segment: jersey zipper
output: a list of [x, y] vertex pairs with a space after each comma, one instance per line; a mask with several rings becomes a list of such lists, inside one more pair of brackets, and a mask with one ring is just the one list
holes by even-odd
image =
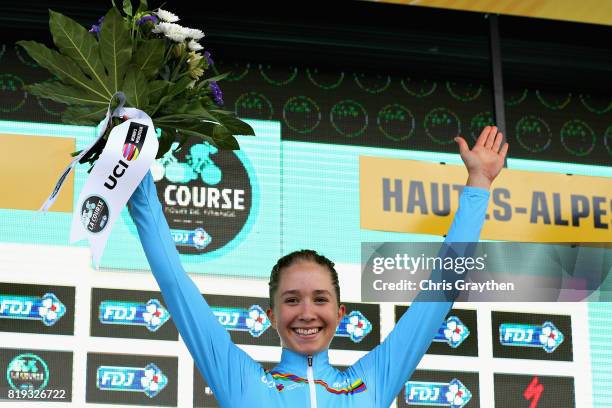
[[313, 356], [309, 355], [307, 357], [308, 366], [307, 369], [307, 377], [309, 386], [310, 396], [310, 408], [317, 408], [316, 393], [314, 380], [313, 367], [312, 368], [313, 362]]

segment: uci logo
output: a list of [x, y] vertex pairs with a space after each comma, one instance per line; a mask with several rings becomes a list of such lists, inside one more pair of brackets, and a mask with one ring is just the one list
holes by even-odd
[[112, 174], [107, 177], [107, 181], [103, 185], [110, 190], [114, 189], [117, 184], [117, 180], [122, 177], [126, 170], [130, 166], [124, 162], [120, 159], [117, 165], [113, 168]]

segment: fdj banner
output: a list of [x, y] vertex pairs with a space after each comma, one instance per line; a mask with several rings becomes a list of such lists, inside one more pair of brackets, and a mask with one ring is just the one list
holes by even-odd
[[[532, 242], [610, 242], [612, 225], [612, 180], [604, 178], [505, 169], [496, 180], [492, 190], [486, 222], [481, 235], [482, 239], [493, 239]], [[375, 230], [443, 235], [447, 232], [458, 204], [460, 194], [467, 178], [467, 171], [461, 166], [436, 164], [407, 160], [361, 156], [360, 161], [360, 192], [361, 228]]]
[[175, 146], [160, 159], [155, 162], [151, 170], [156, 183], [157, 191], [179, 253], [200, 254], [211, 252], [223, 247], [237, 238], [251, 215], [252, 199], [252, 183], [246, 166], [233, 151], [219, 151], [216, 147], [200, 140], [192, 139], [178, 151]]

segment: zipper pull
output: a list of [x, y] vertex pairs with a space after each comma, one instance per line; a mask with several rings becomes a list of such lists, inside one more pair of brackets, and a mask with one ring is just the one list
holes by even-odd
[[310, 355], [308, 355], [307, 358], [308, 366], [311, 367], [312, 367], [312, 365], [313, 357]]

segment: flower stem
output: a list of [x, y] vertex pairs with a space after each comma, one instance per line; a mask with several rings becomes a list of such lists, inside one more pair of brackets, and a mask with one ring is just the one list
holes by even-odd
[[173, 82], [181, 77], [180, 76], [175, 78], [175, 77], [179, 72], [181, 66], [185, 61], [188, 54], [186, 53], [184, 53], [181, 57], [179, 61], [175, 67], [171, 75], [170, 80], [172, 82]]

